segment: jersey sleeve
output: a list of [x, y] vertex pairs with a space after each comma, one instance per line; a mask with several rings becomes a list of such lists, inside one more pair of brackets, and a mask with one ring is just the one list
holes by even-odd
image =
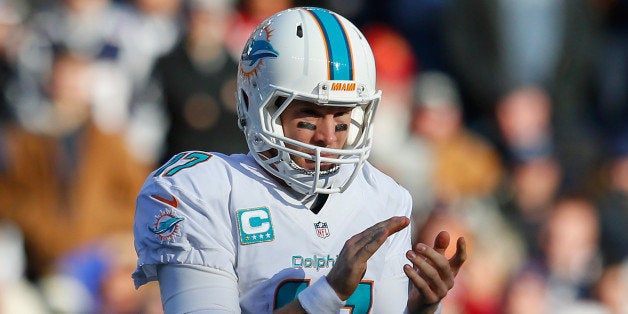
[[229, 178], [221, 172], [219, 167], [195, 167], [168, 177], [155, 176], [148, 179], [137, 197], [134, 228], [135, 246], [138, 257], [137, 268], [133, 275], [136, 288], [152, 280], [157, 280], [157, 266], [163, 264], [176, 264], [197, 265], [217, 269], [235, 275], [234, 267], [235, 261], [235, 246], [233, 238], [233, 227], [228, 208]]
[[229, 274], [213, 268], [194, 266], [168, 264], [158, 267], [159, 277], [159, 283], [162, 302], [164, 313], [240, 313], [240, 309], [238, 297], [238, 288], [237, 279]]

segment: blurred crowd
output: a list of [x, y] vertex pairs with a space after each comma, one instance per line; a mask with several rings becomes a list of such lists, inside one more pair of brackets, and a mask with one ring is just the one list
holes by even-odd
[[448, 229], [453, 237], [466, 236], [470, 254], [450, 295], [444, 301], [443, 314], [628, 313], [628, 0], [311, 0], [0, 0], [0, 253], [0, 313], [161, 313], [157, 284], [134, 290], [130, 276], [135, 266], [132, 231], [135, 196], [148, 173], [177, 152], [194, 149], [228, 153], [247, 152], [243, 136], [237, 127], [234, 96], [237, 61], [252, 29], [265, 18], [282, 9], [296, 5], [321, 6], [343, 14], [361, 28], [373, 47], [382, 99], [376, 118], [374, 147], [369, 160], [409, 189], [414, 199], [414, 242], [431, 240], [439, 230]]

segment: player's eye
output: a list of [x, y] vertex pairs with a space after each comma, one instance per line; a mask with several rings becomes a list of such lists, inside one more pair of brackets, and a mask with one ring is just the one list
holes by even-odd
[[338, 132], [339, 132], [348, 130], [348, 124], [338, 124], [337, 126], [336, 124], [335, 131]]
[[301, 121], [297, 123], [297, 128], [305, 129], [314, 131], [315, 129], [316, 131], [316, 125], [313, 124], [308, 122], [302, 121]]

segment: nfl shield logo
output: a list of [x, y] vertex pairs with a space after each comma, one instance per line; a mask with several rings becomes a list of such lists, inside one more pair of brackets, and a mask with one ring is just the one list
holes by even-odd
[[325, 238], [329, 236], [330, 234], [328, 226], [326, 222], [318, 222], [314, 224], [316, 231], [317, 235], [321, 238]]

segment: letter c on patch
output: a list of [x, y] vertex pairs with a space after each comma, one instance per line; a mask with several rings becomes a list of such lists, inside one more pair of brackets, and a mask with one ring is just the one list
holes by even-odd
[[243, 231], [247, 234], [255, 234], [267, 232], [270, 228], [269, 216], [267, 212], [263, 210], [255, 210], [251, 211], [243, 212], [241, 216], [242, 226]]

